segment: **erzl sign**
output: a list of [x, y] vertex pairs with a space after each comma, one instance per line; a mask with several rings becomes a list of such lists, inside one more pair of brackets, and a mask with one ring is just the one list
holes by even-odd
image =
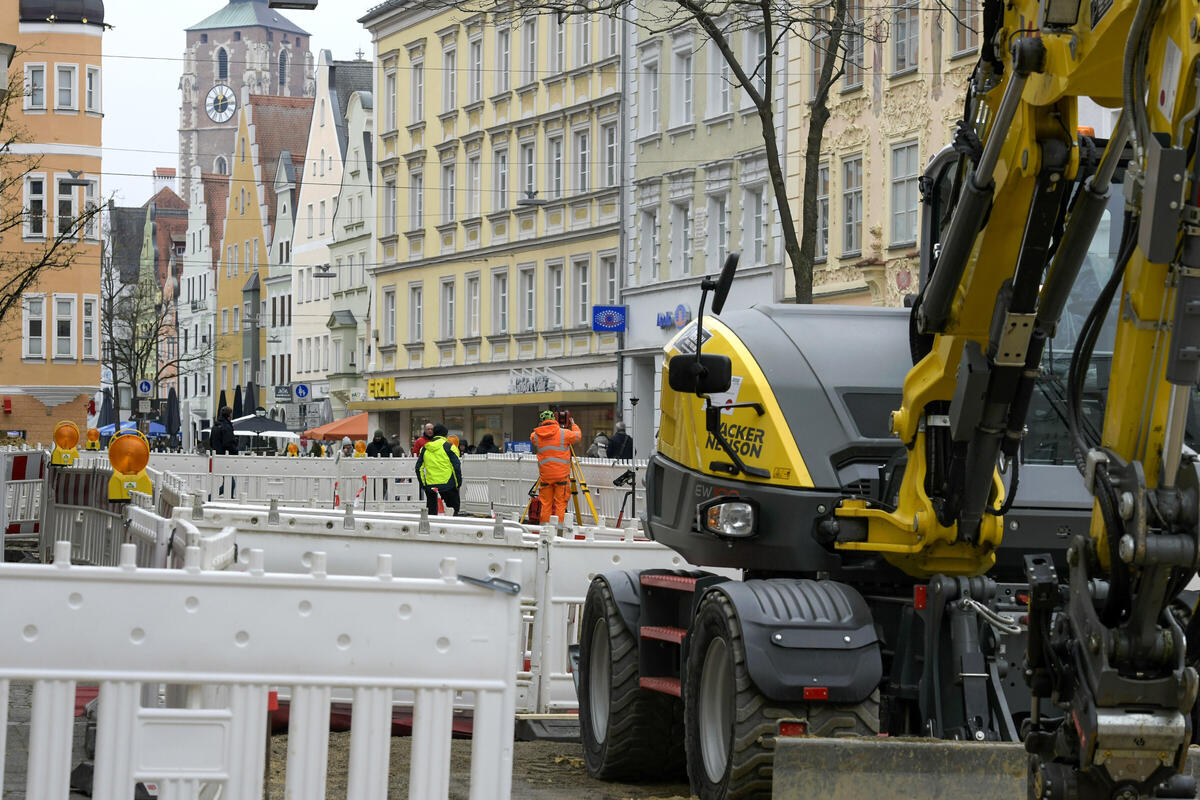
[[378, 378], [368, 380], [368, 396], [371, 398], [394, 398], [399, 396], [398, 391], [396, 389], [394, 376], [389, 378]]

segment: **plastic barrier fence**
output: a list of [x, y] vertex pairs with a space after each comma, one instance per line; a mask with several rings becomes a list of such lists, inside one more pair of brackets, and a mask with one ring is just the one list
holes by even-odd
[[46, 498], [39, 544], [43, 563], [48, 563], [56, 541], [69, 541], [72, 547], [71, 556], [73, 561], [96, 565], [111, 565], [116, 563], [124, 534], [124, 505], [109, 503], [107, 493], [111, 470], [106, 468], [72, 466], [68, 467], [48, 467], [46, 482]]
[[2, 492], [0, 510], [0, 529], [8, 540], [22, 539], [35, 541], [40, 533], [47, 459], [44, 452], [30, 450], [11, 450], [0, 453], [0, 476]]
[[[515, 678], [510, 658], [518, 637], [517, 597], [458, 581], [453, 558], [442, 563], [440, 577], [394, 578], [389, 557], [380, 555], [372, 577], [326, 575], [324, 560], [316, 557], [309, 575], [264, 573], [260, 556], [252, 555], [248, 573], [201, 572], [192, 553], [186, 570], [136, 570], [134, 545], [122, 548], [121, 568], [69, 566], [70, 543], [55, 546], [55, 565], [0, 565], [0, 599], [12, 622], [0, 630], [0, 693], [7, 695], [11, 679], [35, 682], [26, 797], [67, 797], [75, 682], [100, 682], [94, 792], [100, 798], [131, 798], [136, 781], [155, 781], [163, 799], [197, 798], [202, 786], [221, 786], [223, 796], [246, 800], [262, 797], [267, 700], [270, 686], [290, 687], [292, 701], [285, 794], [293, 800], [325, 798], [329, 705], [333, 689], [350, 689], [354, 701], [348, 781], [349, 798], [385, 798], [388, 791], [392, 693], [403, 689], [415, 694], [410, 800], [446, 798], [449, 784], [452, 701], [456, 691], [475, 694], [470, 798], [510, 798]], [[224, 686], [229, 702], [222, 708], [145, 708], [139, 700], [141, 683]], [[7, 705], [0, 710], [0, 770], [3, 774]], [[515, 565], [505, 565], [502, 575], [515, 578]]]

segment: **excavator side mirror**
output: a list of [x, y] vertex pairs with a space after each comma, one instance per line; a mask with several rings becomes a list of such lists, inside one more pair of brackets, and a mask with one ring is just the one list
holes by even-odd
[[679, 392], [694, 393], [699, 395], [724, 392], [728, 390], [731, 384], [732, 371], [731, 360], [727, 355], [702, 353], [697, 356], [686, 354], [673, 355], [668, 363], [669, 385], [672, 390]]
[[730, 253], [723, 266], [713, 297], [711, 308], [712, 313], [720, 314], [731, 288], [739, 259], [739, 253]]

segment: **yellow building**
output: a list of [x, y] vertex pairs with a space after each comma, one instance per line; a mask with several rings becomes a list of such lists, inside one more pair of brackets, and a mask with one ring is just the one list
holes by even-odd
[[269, 379], [266, 369], [266, 327], [263, 319], [266, 294], [263, 283], [268, 275], [268, 249], [272, 246], [278, 199], [273, 189], [281, 153], [303, 154], [313, 108], [313, 98], [249, 95], [239, 110], [237, 137], [232, 158], [230, 184], [217, 272], [216, 327], [216, 397], [225, 392], [230, 406], [234, 400], [232, 392], [252, 383], [258, 390], [256, 404], [263, 403], [262, 389]]
[[[980, 5], [976, 0], [959, 0], [944, 6], [925, 6], [907, 1], [882, 9], [851, 1], [850, 14], [862, 24], [868, 35], [847, 33], [849, 58], [844, 76], [832, 88], [829, 98], [830, 118], [825, 127], [818, 185], [818, 264], [813, 278], [816, 301], [898, 305], [906, 293], [915, 292], [918, 274], [919, 176], [931, 157], [950, 142], [954, 125], [961, 115], [965, 88], [979, 51]], [[817, 65], [817, 45], [795, 36], [789, 42], [787, 172], [796, 224], [799, 230], [805, 150]]]
[[[100, 298], [100, 218], [81, 226], [79, 217], [100, 198], [102, 95], [102, 36], [106, 26], [102, 0], [21, 0], [0, 17], [0, 41], [16, 46], [17, 54], [8, 72], [19, 88], [9, 100], [4, 136], [23, 130], [0, 158], [6, 190], [2, 203], [8, 209], [24, 209], [24, 219], [0, 232], [0, 268], [12, 274], [1, 276], [5, 283], [39, 259], [59, 236], [72, 240], [69, 267], [43, 272], [33, 284], [23, 289], [21, 300], [0, 323], [0, 353], [5, 379], [0, 386], [0, 434], [20, 435], [28, 441], [49, 442], [56, 423], [66, 418], [85, 428], [89, 403], [101, 385]], [[0, 218], [16, 221], [8, 210]]]
[[368, 400], [350, 407], [371, 412], [370, 427], [412, 438], [424, 420], [444, 421], [450, 430], [473, 444], [489, 432], [499, 445], [506, 439], [525, 443], [541, 409], [554, 404], [571, 410], [588, 437], [612, 427], [616, 398], [618, 336], [592, 333], [593, 306], [619, 303], [618, 255], [620, 144], [619, 28], [613, 20], [548, 15], [507, 18], [395, 1], [379, 5], [360, 21], [371, 31], [375, 47], [378, 242], [375, 263], [375, 373], [368, 375]]

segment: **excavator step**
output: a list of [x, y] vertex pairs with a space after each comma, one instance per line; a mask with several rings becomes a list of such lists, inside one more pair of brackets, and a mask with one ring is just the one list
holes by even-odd
[[639, 685], [641, 688], [681, 697], [681, 682], [679, 678], [659, 677], [639, 677]]
[[666, 574], [643, 573], [639, 576], [641, 585], [649, 587], [670, 589], [687, 592], [693, 592], [697, 581], [696, 577]]
[[667, 626], [641, 626], [640, 631], [641, 638], [650, 639], [678, 644], [682, 643], [687, 633], [686, 629], [677, 627]]

